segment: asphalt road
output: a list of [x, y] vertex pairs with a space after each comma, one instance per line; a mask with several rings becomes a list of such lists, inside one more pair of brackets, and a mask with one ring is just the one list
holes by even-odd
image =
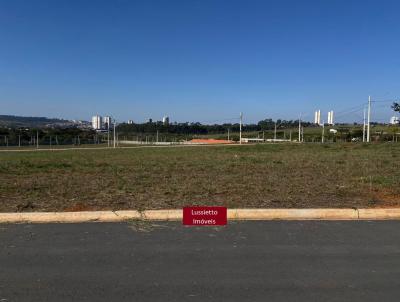
[[304, 221], [233, 222], [225, 227], [184, 227], [177, 223], [126, 223], [57, 224], [35, 225], [0, 225], [0, 301], [193, 301], [400, 301], [400, 221], [371, 222], [363, 221], [330, 222]]

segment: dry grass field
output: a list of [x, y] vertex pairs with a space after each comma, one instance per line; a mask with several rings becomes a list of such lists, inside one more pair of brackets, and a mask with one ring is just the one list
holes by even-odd
[[81, 150], [30, 152], [0, 152], [0, 211], [67, 211], [113, 209], [144, 209], [179, 208], [185, 205], [223, 205], [236, 208], [253, 207], [282, 208], [337, 207], [375, 207], [400, 206], [400, 143], [366, 144], [281, 144], [230, 146], [170, 147], [97, 150]]

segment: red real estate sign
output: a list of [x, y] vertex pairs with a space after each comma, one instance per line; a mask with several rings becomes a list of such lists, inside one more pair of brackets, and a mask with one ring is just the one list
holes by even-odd
[[217, 206], [215, 207], [183, 207], [183, 225], [201, 226], [205, 226], [226, 225], [227, 223], [227, 207], [222, 207]]

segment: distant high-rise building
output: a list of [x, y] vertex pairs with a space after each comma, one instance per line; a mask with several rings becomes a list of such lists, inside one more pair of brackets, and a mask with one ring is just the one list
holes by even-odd
[[169, 117], [168, 116], [164, 116], [162, 121], [164, 125], [168, 125], [169, 123]]
[[102, 117], [98, 115], [96, 115], [92, 117], [92, 128], [96, 130], [98, 130], [102, 129]]
[[328, 124], [330, 125], [334, 125], [333, 116], [333, 112], [332, 110], [328, 112]]
[[392, 116], [390, 119], [390, 124], [395, 125], [400, 124], [400, 118], [396, 116]]
[[319, 125], [321, 124], [320, 121], [320, 117], [321, 111], [319, 110], [317, 111], [315, 111], [315, 116], [314, 123]]
[[103, 121], [103, 125], [102, 125], [104, 129], [107, 129], [111, 128], [112, 123], [111, 119], [112, 120], [110, 116], [104, 116], [102, 120]]

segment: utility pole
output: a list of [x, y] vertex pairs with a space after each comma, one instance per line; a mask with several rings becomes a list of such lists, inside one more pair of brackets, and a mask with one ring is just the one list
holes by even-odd
[[289, 140], [292, 141], [292, 131], [290, 128], [289, 136]]
[[159, 130], [157, 130], [156, 141], [158, 144], [159, 140]]
[[230, 128], [228, 128], [228, 142], [230, 139]]
[[325, 129], [324, 122], [323, 120], [322, 129], [322, 135], [321, 142], [324, 143], [324, 137]]
[[36, 144], [36, 148], [39, 148], [39, 134], [37, 129], [37, 135]]
[[265, 131], [263, 131], [263, 142], [265, 142]]
[[108, 129], [107, 134], [107, 139], [108, 147], [110, 147], [110, 126], [109, 124], [111, 120], [111, 117], [108, 121], [107, 126], [107, 131]]
[[301, 113], [299, 119], [298, 134], [298, 141], [301, 142]]
[[275, 143], [277, 136], [276, 138], [277, 126], [276, 120], [275, 122], [274, 135], [274, 141]]
[[366, 130], [366, 110], [364, 106], [363, 113], [363, 137], [362, 141], [365, 142], [366, 138], [366, 132], [365, 134]]
[[52, 146], [52, 137], [50, 135], [50, 140], [49, 143], [51, 149]]
[[371, 98], [369, 95], [368, 106], [368, 115], [367, 119], [368, 117], [367, 134], [367, 142], [370, 142], [370, 126], [371, 110]]
[[114, 137], [113, 142], [113, 148], [116, 148], [116, 122], [114, 119], [114, 128], [113, 139]]
[[20, 136], [19, 134], [18, 139], [19, 137], [18, 146], [21, 147], [21, 135]]
[[242, 144], [242, 123], [243, 115], [241, 111], [240, 116], [240, 144]]

